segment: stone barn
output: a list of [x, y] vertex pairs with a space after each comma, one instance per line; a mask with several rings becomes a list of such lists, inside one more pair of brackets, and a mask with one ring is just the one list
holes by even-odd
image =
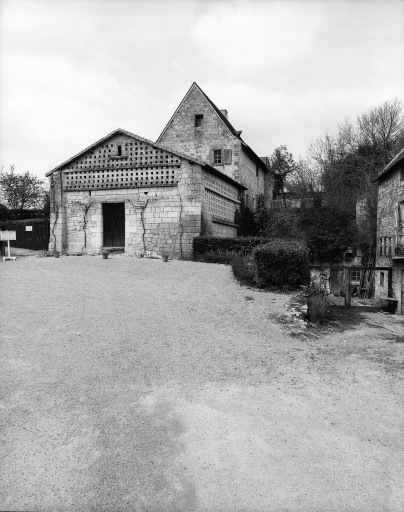
[[191, 255], [193, 238], [204, 230], [215, 236], [232, 237], [238, 236], [235, 214], [247, 188], [231, 177], [195, 156], [189, 156], [121, 129], [117, 129], [49, 172], [51, 209], [49, 250], [64, 253], [94, 253], [106, 248], [119, 248], [128, 253], [151, 256], [167, 253], [175, 257]]

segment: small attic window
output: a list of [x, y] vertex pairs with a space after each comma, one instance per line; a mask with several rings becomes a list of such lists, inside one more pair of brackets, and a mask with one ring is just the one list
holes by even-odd
[[214, 150], [213, 153], [213, 164], [221, 164], [223, 163], [222, 154], [222, 150]]
[[198, 114], [196, 115], [195, 116], [195, 127], [200, 127], [202, 126], [203, 118], [203, 114]]
[[118, 156], [122, 156], [122, 147], [123, 146], [119, 145], [117, 147], [117, 154]]

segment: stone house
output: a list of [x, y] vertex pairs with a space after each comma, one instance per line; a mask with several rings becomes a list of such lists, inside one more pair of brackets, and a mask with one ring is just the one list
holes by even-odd
[[192, 239], [201, 233], [202, 215], [209, 224], [210, 231], [217, 236], [236, 236], [238, 230], [233, 218], [246, 188], [227, 175], [197, 158], [174, 151], [121, 129], [117, 129], [55, 168], [46, 175], [50, 178], [50, 201], [51, 205], [49, 250], [65, 253], [85, 253], [98, 251], [104, 247], [115, 247], [124, 248], [125, 252], [151, 256], [169, 252], [172, 256], [189, 255], [192, 251]]
[[241, 131], [235, 130], [229, 120], [228, 112], [224, 109], [220, 110], [208, 97], [198, 85], [194, 82], [177, 108], [156, 142], [168, 148], [172, 149], [202, 160], [243, 185], [247, 188], [244, 199], [246, 205], [254, 211], [256, 207], [258, 195], [264, 195], [265, 204], [269, 206], [273, 191], [273, 176], [269, 169], [269, 162], [267, 157], [260, 158], [245, 142], [241, 137]]
[[375, 180], [378, 184], [377, 234], [377, 245], [376, 266], [392, 267], [390, 283], [387, 271], [376, 271], [375, 280], [375, 298], [394, 297], [398, 301], [397, 312], [402, 315], [404, 311], [404, 147], [387, 165]]
[[221, 237], [237, 237], [235, 215], [242, 201], [255, 210], [257, 195], [263, 195], [268, 205], [272, 194], [273, 182], [266, 158], [259, 158], [241, 138], [241, 132], [235, 130], [229, 122], [225, 111], [220, 111], [194, 82], [156, 143], [122, 129], [117, 129], [49, 172], [51, 209], [49, 250], [70, 253], [96, 252], [109, 247], [123, 248], [127, 253], [143, 254], [148, 256], [169, 253], [173, 256], [189, 255], [192, 251], [192, 238], [203, 233]]

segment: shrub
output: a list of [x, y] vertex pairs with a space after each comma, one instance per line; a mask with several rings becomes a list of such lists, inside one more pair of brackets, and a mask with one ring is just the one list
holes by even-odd
[[5, 205], [0, 203], [0, 221], [3, 221], [11, 219], [12, 216], [10, 211], [9, 210]]
[[193, 252], [198, 255], [210, 253], [217, 253], [237, 255], [245, 255], [251, 253], [254, 248], [255, 247], [268, 241], [267, 239], [258, 237], [248, 237], [226, 238], [203, 236], [193, 238]]
[[303, 241], [295, 240], [273, 239], [264, 245], [255, 248], [253, 254], [256, 266], [257, 278], [257, 285], [264, 287], [273, 287], [291, 289], [296, 289], [299, 285], [308, 283], [310, 279], [309, 258], [307, 247]]
[[326, 296], [322, 294], [314, 294], [309, 296], [307, 300], [308, 305], [307, 316], [309, 321], [313, 323], [320, 324], [324, 323], [329, 315], [330, 311], [330, 305], [328, 300]]
[[243, 201], [240, 206], [240, 209], [236, 211], [235, 218], [235, 223], [238, 224], [238, 235], [242, 237], [253, 237], [258, 235], [258, 225], [255, 219], [255, 215], [253, 212]]
[[193, 261], [209, 263], [230, 264], [234, 256], [233, 254], [229, 253], [219, 253], [210, 252], [203, 254], [193, 253]]
[[268, 209], [264, 217], [261, 213], [260, 230], [260, 234], [269, 239], [276, 238], [299, 239], [304, 238], [304, 232], [301, 225], [301, 215], [299, 210], [293, 209], [280, 208], [280, 209]]
[[242, 284], [251, 286], [255, 284], [255, 267], [254, 260], [251, 254], [247, 256], [236, 256], [232, 259], [231, 264], [233, 273], [236, 279]]

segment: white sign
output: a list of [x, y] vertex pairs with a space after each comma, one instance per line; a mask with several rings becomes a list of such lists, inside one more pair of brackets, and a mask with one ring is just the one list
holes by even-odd
[[12, 240], [16, 240], [16, 231], [0, 231], [0, 240], [3, 241]]
[[0, 241], [2, 241], [7, 240], [8, 250], [8, 255], [7, 257], [3, 256], [3, 261], [10, 260], [14, 260], [15, 262], [16, 257], [11, 257], [10, 254], [10, 240], [16, 240], [16, 231], [0, 231]]
[[33, 231], [33, 227], [31, 226], [26, 226], [25, 231]]

